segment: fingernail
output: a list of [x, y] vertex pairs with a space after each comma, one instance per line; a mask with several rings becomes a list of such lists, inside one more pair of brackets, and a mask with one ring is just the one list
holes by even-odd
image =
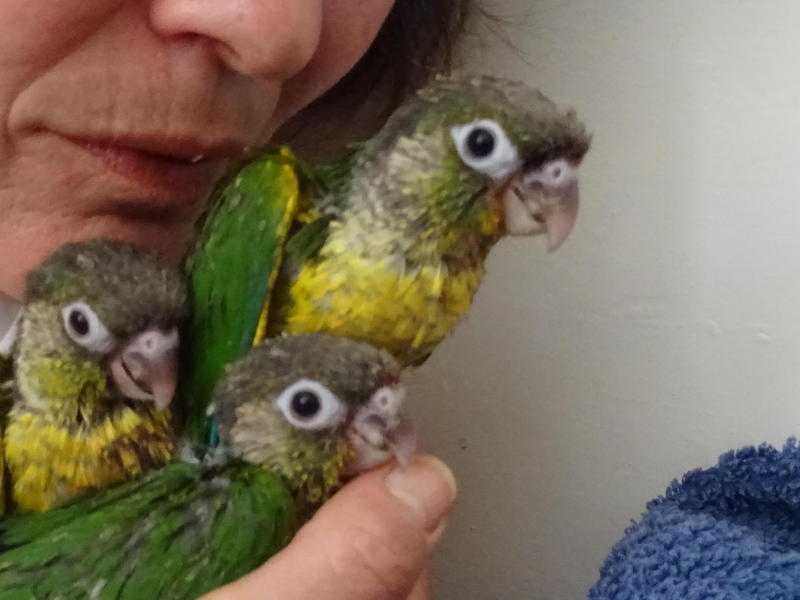
[[455, 499], [457, 491], [455, 479], [449, 468], [436, 458], [429, 456], [422, 456], [417, 458], [406, 468], [396, 468], [386, 477], [386, 484], [392, 494], [411, 509], [420, 519], [426, 531], [433, 532], [440, 524], [442, 520], [447, 514]]

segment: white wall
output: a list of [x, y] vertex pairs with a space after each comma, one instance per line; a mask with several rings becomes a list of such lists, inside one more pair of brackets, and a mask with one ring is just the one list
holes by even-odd
[[485, 47], [470, 41], [472, 71], [491, 71], [530, 81], [559, 101], [574, 105], [594, 132], [594, 145], [583, 167], [581, 215], [572, 239], [554, 256], [546, 256], [539, 240], [505, 240], [490, 257], [488, 275], [469, 319], [415, 376], [417, 412], [429, 448], [451, 462], [461, 481], [461, 497], [435, 570], [438, 597], [447, 600], [479, 598], [528, 598], [556, 600], [584, 597], [606, 552], [650, 498], [661, 493], [672, 478], [693, 467], [709, 465], [726, 449], [767, 440], [775, 444], [800, 431], [800, 219], [797, 208], [800, 174], [800, 4], [792, 1], [555, 1], [505, 0], [492, 6], [517, 24], [508, 33], [524, 57], [494, 39]]

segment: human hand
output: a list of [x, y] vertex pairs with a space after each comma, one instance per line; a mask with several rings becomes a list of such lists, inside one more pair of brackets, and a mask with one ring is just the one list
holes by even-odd
[[258, 569], [239, 580], [206, 595], [202, 600], [253, 600], [267, 598], [286, 600], [321, 598], [328, 600], [422, 600], [430, 596], [425, 568], [432, 550], [442, 534], [446, 517], [456, 496], [455, 480], [449, 469], [437, 459], [429, 456], [418, 456], [407, 469], [387, 467], [365, 474], [350, 482], [334, 495], [298, 533], [289, 546]]

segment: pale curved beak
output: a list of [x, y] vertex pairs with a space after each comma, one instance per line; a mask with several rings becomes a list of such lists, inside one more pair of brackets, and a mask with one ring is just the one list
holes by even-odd
[[402, 413], [402, 407], [405, 397], [405, 390], [401, 385], [383, 386], [373, 393], [368, 403], [357, 411], [348, 427], [347, 434], [355, 455], [346, 469], [347, 474], [354, 475], [384, 463], [394, 457], [403, 468], [410, 463], [417, 447], [417, 437], [412, 421]]
[[133, 338], [115, 357], [110, 364], [111, 377], [119, 390], [126, 397], [137, 400], [153, 402], [159, 410], [164, 410], [169, 406], [174, 396], [177, 383], [179, 337], [177, 327], [166, 332], [152, 327]]
[[557, 250], [569, 236], [576, 223], [579, 205], [579, 192], [577, 179], [571, 180], [564, 185], [552, 188], [546, 187], [537, 182], [526, 182], [524, 176], [515, 176], [503, 191], [503, 203], [506, 233], [510, 235], [533, 235], [546, 234], [548, 253]]

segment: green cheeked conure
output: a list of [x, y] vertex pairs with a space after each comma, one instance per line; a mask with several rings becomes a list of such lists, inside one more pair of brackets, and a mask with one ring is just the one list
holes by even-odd
[[60, 505], [77, 495], [130, 478], [170, 460], [176, 447], [169, 407], [177, 381], [178, 329], [186, 313], [186, 287], [179, 270], [162, 265], [156, 258], [121, 242], [92, 241], [65, 245], [29, 274], [13, 349], [14, 371], [12, 406], [6, 418], [3, 442], [11, 504], [18, 509], [40, 511]]
[[[177, 461], [142, 477], [50, 511], [9, 517], [0, 523], [0, 598], [121, 599], [192, 599], [250, 572], [283, 547], [306, 516], [335, 490], [344, 476], [379, 464], [394, 456], [406, 461], [414, 450], [413, 432], [402, 413], [404, 390], [398, 382], [400, 367], [391, 356], [365, 344], [322, 334], [271, 339], [231, 366], [215, 392], [213, 416], [220, 433], [220, 444], [202, 460]], [[271, 597], [274, 591], [264, 588], [264, 597]]]
[[190, 350], [182, 396], [194, 405], [189, 427], [198, 434], [205, 420], [202, 410], [225, 364], [270, 335], [322, 332], [365, 341], [389, 351], [404, 365], [421, 363], [466, 313], [483, 277], [485, 257], [503, 235], [545, 235], [550, 251], [560, 246], [572, 230], [578, 210], [578, 170], [591, 139], [573, 111], [563, 111], [540, 92], [520, 83], [492, 77], [439, 79], [406, 101], [375, 137], [354, 148], [343, 160], [314, 166], [303, 165], [286, 149], [267, 154], [244, 168], [217, 193], [188, 264], [194, 313], [188, 334]]

